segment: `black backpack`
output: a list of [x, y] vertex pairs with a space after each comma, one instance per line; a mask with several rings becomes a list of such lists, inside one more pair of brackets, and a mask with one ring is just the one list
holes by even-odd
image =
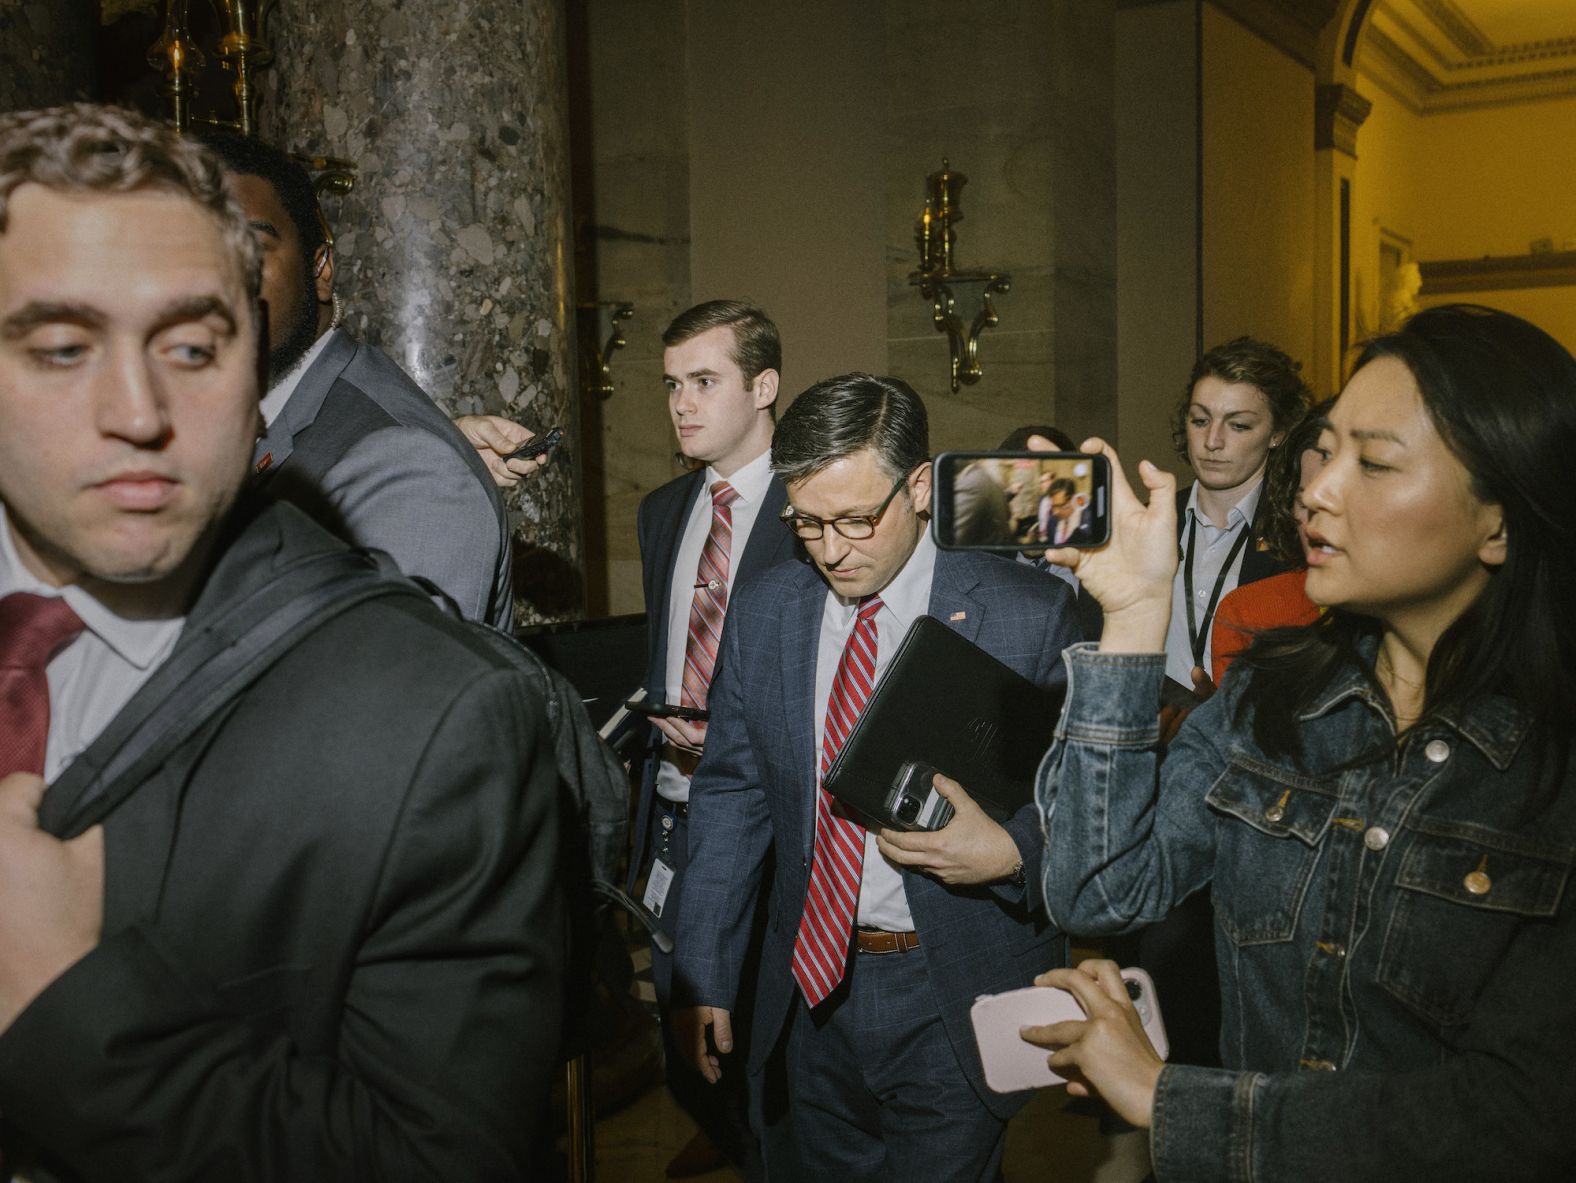
[[[413, 597], [434, 601], [457, 617], [450, 603], [397, 572], [388, 557], [377, 551], [336, 549], [314, 553], [285, 569], [280, 576], [183, 635], [171, 654], [101, 734], [61, 775], [46, 798], [39, 825], [59, 837], [73, 837], [105, 819], [125, 798], [184, 743], [215, 718], [307, 632], [356, 605], [378, 597]], [[563, 677], [511, 637], [487, 625], [460, 620], [462, 625], [539, 685], [553, 739], [559, 775], [560, 873], [568, 915], [568, 1037], [577, 1037], [590, 991], [584, 988], [609, 904], [628, 901], [616, 887], [628, 823], [628, 778], [621, 760], [601, 741], [576, 692]]]

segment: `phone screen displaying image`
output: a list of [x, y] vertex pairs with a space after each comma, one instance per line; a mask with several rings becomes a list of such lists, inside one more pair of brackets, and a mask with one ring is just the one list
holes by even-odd
[[1002, 551], [1030, 551], [1053, 547], [1096, 547], [1109, 539], [1110, 473], [1106, 457], [1082, 453], [981, 452], [977, 453], [944, 453], [936, 458], [934, 470], [933, 527], [937, 543], [944, 548]]

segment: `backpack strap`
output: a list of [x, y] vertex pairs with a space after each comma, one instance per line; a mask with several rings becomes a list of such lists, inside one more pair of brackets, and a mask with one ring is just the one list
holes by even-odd
[[61, 837], [72, 837], [104, 819], [182, 745], [306, 634], [354, 605], [377, 597], [404, 596], [425, 600], [419, 588], [383, 572], [376, 554], [335, 549], [313, 553], [283, 568], [278, 576], [183, 634], [171, 654], [106, 727], [49, 788], [40, 812], [40, 827]]

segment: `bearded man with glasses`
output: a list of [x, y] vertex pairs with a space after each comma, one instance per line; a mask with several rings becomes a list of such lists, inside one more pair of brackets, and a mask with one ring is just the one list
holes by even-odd
[[[730, 607], [710, 700], [713, 721], [690, 789], [689, 880], [675, 956], [674, 1022], [680, 1048], [709, 1081], [740, 1070], [761, 1074], [776, 1051], [785, 1056], [787, 1102], [798, 1162], [785, 1172], [766, 1146], [768, 1176], [989, 1181], [998, 1175], [1006, 1121], [1028, 1094], [997, 1095], [986, 1088], [967, 1012], [977, 995], [1030, 985], [1043, 955], [1062, 961], [1066, 946], [1023, 886], [1038, 873], [1041, 831], [1030, 807], [998, 825], [954, 781], [935, 781], [957, 812], [942, 830], [918, 834], [871, 827], [840, 814], [818, 782], [908, 628], [922, 613], [934, 616], [1042, 687], [1063, 685], [1062, 650], [1080, 638], [1070, 590], [1025, 565], [977, 552], [938, 551], [928, 532], [931, 485], [927, 416], [920, 398], [900, 380], [853, 373], [816, 384], [794, 401], [776, 429], [771, 464], [789, 492], [783, 519], [813, 563], [776, 566], [740, 592]], [[741, 980], [756, 986], [748, 1065], [731, 1062], [733, 1009]], [[769, 847], [776, 848], [766, 930], [758, 964], [748, 957], [751, 921]]]

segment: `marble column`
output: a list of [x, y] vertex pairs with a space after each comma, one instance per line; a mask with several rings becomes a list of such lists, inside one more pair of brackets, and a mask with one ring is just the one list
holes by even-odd
[[338, 280], [351, 332], [383, 347], [451, 414], [495, 412], [541, 432], [561, 424], [571, 442], [548, 468], [509, 497], [515, 528], [517, 614], [523, 623], [581, 615], [584, 599], [575, 343], [563, 0], [450, 0], [442, 5], [399, 0], [280, 0], [267, 33], [278, 57], [266, 75], [261, 136], [294, 151], [351, 159], [358, 177], [349, 195], [323, 199], [337, 238]]
[[94, 27], [96, 6], [81, 0], [0, 0], [0, 111], [38, 108], [94, 97]]

